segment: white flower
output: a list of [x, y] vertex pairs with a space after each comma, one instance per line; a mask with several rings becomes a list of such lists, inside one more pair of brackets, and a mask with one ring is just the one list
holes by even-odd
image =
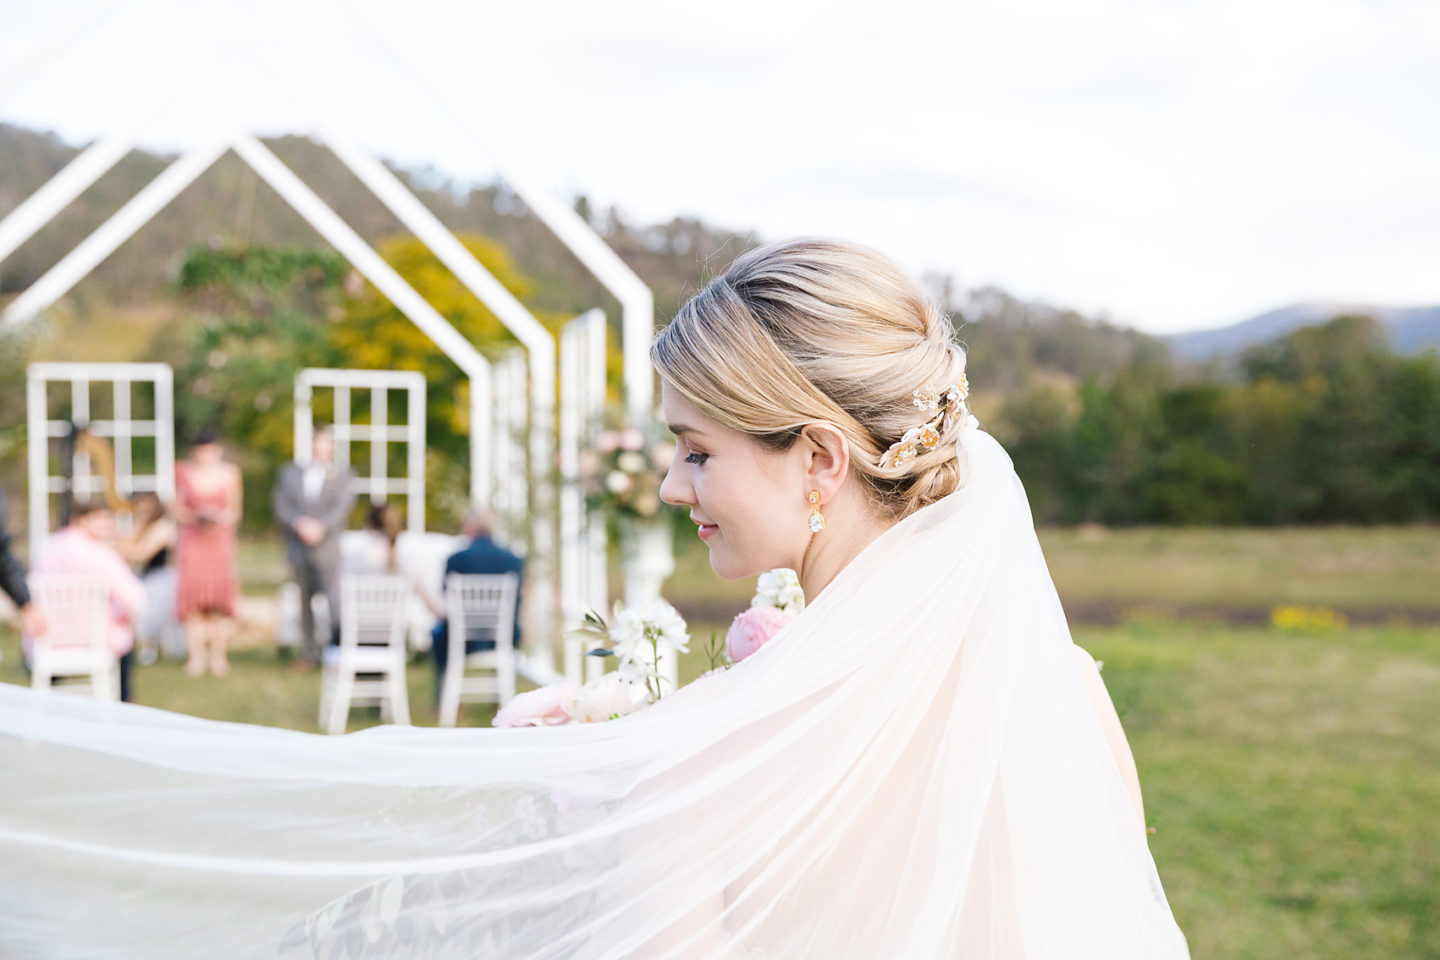
[[626, 451], [619, 455], [616, 462], [618, 467], [625, 472], [631, 474], [638, 474], [644, 471], [647, 466], [646, 458], [640, 453], [633, 451]]
[[657, 640], [662, 650], [667, 647], [678, 653], [688, 652], [689, 634], [684, 620], [672, 605], [662, 599], [655, 598], [643, 601], [627, 612], [636, 618], [644, 634]]
[[644, 689], [648, 681], [656, 677], [656, 671], [647, 663], [631, 658], [620, 660], [614, 673], [626, 684]]
[[626, 609], [618, 600], [615, 605], [614, 616], [608, 630], [608, 634], [612, 649], [622, 664], [633, 657], [636, 648], [644, 635], [643, 623], [634, 611]]
[[771, 607], [793, 614], [799, 613], [804, 607], [804, 594], [796, 573], [788, 568], [777, 568], [760, 575], [757, 582], [757, 589], [750, 605]]
[[621, 470], [612, 470], [606, 477], [606, 487], [612, 494], [621, 494], [629, 490], [633, 484], [631, 477]]
[[687, 652], [689, 637], [684, 620], [672, 606], [663, 600], [657, 598], [640, 602], [630, 609], [617, 601], [608, 633], [611, 648], [617, 659], [616, 673], [627, 683], [648, 688], [653, 680], [658, 687], [659, 679], [656, 661], [659, 657]]
[[583, 722], [603, 721], [615, 716], [623, 716], [633, 711], [644, 696], [643, 689], [630, 682], [621, 673], [609, 672], [581, 686], [575, 687], [565, 702], [565, 710], [572, 720]]

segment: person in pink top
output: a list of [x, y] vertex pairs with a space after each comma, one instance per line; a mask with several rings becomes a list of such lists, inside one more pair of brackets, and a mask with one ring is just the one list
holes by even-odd
[[[142, 584], [111, 544], [115, 534], [114, 516], [102, 500], [88, 501], [77, 501], [72, 507], [67, 525], [46, 540], [39, 549], [31, 570], [33, 576], [95, 577], [109, 584], [111, 618], [108, 636], [109, 647], [120, 660], [121, 698], [131, 702], [130, 665], [133, 643], [133, 625], [146, 609], [146, 594]], [[30, 638], [26, 636], [26, 652], [28, 657]]]
[[178, 520], [176, 618], [184, 624], [189, 654], [185, 670], [189, 676], [201, 676], [208, 670], [218, 677], [230, 673], [227, 649], [235, 628], [235, 613], [238, 582], [236, 563], [237, 537], [243, 497], [240, 467], [226, 459], [217, 434], [207, 427], [196, 435], [190, 459], [176, 465], [176, 515]]

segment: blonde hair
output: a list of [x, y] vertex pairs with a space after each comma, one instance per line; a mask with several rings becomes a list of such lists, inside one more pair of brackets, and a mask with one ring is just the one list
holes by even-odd
[[684, 305], [652, 346], [651, 359], [666, 381], [705, 415], [776, 450], [790, 449], [806, 423], [822, 419], [838, 426], [850, 444], [852, 473], [863, 482], [877, 505], [900, 518], [955, 491], [961, 477], [956, 435], [963, 417], [948, 418], [938, 445], [903, 464], [881, 468], [881, 454], [927, 417], [914, 403], [915, 390], [944, 389], [962, 380], [966, 358], [949, 320], [892, 260], [868, 248], [831, 240], [799, 239], [763, 247], [746, 253]]

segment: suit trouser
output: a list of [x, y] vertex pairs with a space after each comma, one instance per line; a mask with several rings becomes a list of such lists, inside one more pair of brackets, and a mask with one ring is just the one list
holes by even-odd
[[[307, 551], [302, 555], [291, 555], [291, 563], [300, 594], [301, 638], [301, 654], [304, 659], [317, 662], [321, 659], [321, 649], [324, 643], [337, 643], [339, 635], [340, 607], [337, 572], [338, 555], [317, 554], [313, 551]], [[325, 593], [330, 611], [330, 635], [323, 643], [317, 636], [313, 608], [313, 597], [318, 593]]]

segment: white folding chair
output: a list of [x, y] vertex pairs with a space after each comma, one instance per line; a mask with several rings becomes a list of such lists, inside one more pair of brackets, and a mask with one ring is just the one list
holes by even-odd
[[344, 575], [340, 581], [340, 645], [325, 648], [318, 725], [329, 734], [344, 734], [351, 705], [380, 705], [382, 718], [398, 724], [410, 724], [406, 678], [406, 656], [405, 629], [411, 589], [406, 578], [389, 575]]
[[53, 680], [84, 678], [84, 682], [62, 684], [69, 692], [88, 692], [99, 700], [118, 701], [120, 697], [119, 661], [106, 642], [109, 623], [109, 587], [104, 581], [96, 578], [60, 576], [36, 576], [31, 578], [32, 601], [45, 616], [47, 633], [34, 638], [31, 656], [32, 684], [37, 689], [51, 689]]
[[447, 559], [470, 542], [462, 537], [431, 532], [403, 531], [396, 541], [396, 569], [409, 579], [414, 589], [410, 616], [409, 639], [411, 650], [429, 651], [437, 612], [444, 616], [444, 605], [441, 599]]
[[[514, 621], [519, 579], [516, 573], [476, 575], [450, 573], [445, 580], [448, 639], [447, 669], [442, 680], [438, 723], [449, 728], [457, 723], [460, 702], [494, 702], [502, 706], [514, 696], [516, 684], [516, 660], [513, 642]], [[466, 640], [492, 640], [495, 649], [465, 654]], [[485, 675], [469, 676], [466, 672], [472, 669], [485, 671]]]

